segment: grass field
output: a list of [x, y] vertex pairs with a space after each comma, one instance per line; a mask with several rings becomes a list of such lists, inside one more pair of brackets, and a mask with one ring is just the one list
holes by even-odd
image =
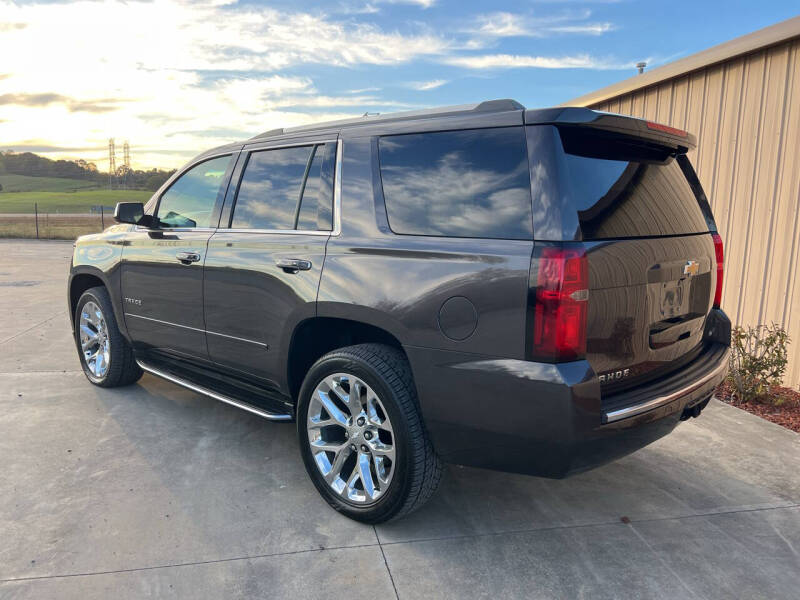
[[[103, 218], [99, 215], [65, 215], [45, 214], [38, 217], [38, 238], [43, 239], [62, 239], [73, 240], [79, 236], [102, 231], [103, 225], [107, 227], [113, 223], [111, 216], [107, 215]], [[33, 215], [0, 215], [0, 238], [37, 238], [36, 220]]]
[[14, 174], [4, 174], [0, 176], [0, 186], [2, 186], [2, 192], [28, 192], [33, 191], [56, 192], [71, 192], [76, 190], [97, 188], [102, 187], [96, 182], [74, 179], [50, 177], [36, 177]]
[[112, 207], [118, 202], [146, 202], [153, 192], [138, 190], [112, 190], [94, 189], [69, 192], [35, 191], [21, 192], [0, 192], [0, 213], [34, 213], [34, 204], [38, 204], [38, 212], [43, 213], [89, 213], [91, 207], [97, 205]]

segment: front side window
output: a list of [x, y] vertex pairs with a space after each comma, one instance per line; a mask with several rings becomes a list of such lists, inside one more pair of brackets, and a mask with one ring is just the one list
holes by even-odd
[[223, 156], [203, 162], [193, 167], [182, 175], [162, 194], [157, 210], [157, 216], [162, 227], [193, 228], [206, 228], [217, 226], [212, 221], [214, 207], [223, 188], [226, 172], [232, 156]]
[[250, 154], [240, 183], [235, 202], [231, 227], [237, 229], [288, 230], [329, 230], [331, 221], [331, 189], [328, 165], [332, 163], [334, 144], [315, 145], [256, 151]]
[[499, 128], [386, 136], [379, 139], [380, 170], [389, 224], [394, 233], [418, 235], [507, 239], [532, 239], [530, 179], [523, 127]]

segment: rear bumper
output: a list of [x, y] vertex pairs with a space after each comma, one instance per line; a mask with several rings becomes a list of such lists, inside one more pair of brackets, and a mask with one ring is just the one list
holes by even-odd
[[604, 402], [603, 423], [613, 423], [643, 414], [652, 412], [662, 407], [686, 400], [684, 406], [692, 406], [697, 398], [704, 399], [727, 376], [730, 348], [720, 344], [703, 353], [692, 365], [669, 378], [664, 383], [648, 387], [625, 397], [622, 402], [618, 400], [612, 403]]
[[661, 380], [612, 399], [602, 400], [598, 378], [587, 361], [549, 364], [506, 359], [478, 360], [472, 355], [418, 348], [406, 348], [420, 394], [421, 409], [435, 448], [445, 461], [465, 465], [558, 478], [598, 466], [637, 450], [667, 434], [678, 424], [685, 409], [694, 407], [707, 400], [727, 373], [729, 346], [712, 340], [690, 366]]

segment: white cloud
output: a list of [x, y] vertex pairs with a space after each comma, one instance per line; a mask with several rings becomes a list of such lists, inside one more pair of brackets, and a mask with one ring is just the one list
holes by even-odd
[[586, 20], [593, 14], [588, 10], [568, 11], [540, 17], [506, 12], [497, 12], [478, 16], [471, 27], [466, 31], [484, 38], [523, 37], [544, 37], [561, 34], [600, 35], [614, 29], [613, 24], [608, 22], [590, 22]]
[[436, 0], [372, 0], [367, 2], [353, 3], [349, 2], [341, 3], [337, 12], [344, 14], [372, 14], [380, 12], [379, 4], [409, 5], [415, 5], [422, 9], [427, 9], [436, 4]]
[[356, 4], [342, 3], [335, 12], [339, 14], [352, 15], [357, 15], [374, 14], [380, 12], [379, 8], [373, 4], [369, 2], [365, 3]]
[[518, 15], [505, 12], [490, 14], [478, 17], [478, 27], [473, 31], [476, 33], [494, 37], [524, 36], [529, 34], [523, 23], [523, 18]]
[[[283, 13], [271, 8], [221, 6], [227, 2], [184, 3], [173, 0], [156, 0], [152, 2], [86, 1], [39, 4], [19, 4], [0, 0], [3, 21], [16, 24], [0, 34], [2, 90], [7, 100], [0, 105], [0, 139], [4, 148], [31, 143], [70, 148], [103, 147], [109, 137], [130, 138], [136, 166], [173, 166], [208, 147], [268, 129], [362, 114], [364, 105], [391, 108], [408, 106], [375, 96], [319, 96], [311, 78], [273, 73], [279, 69], [309, 63], [341, 66], [398, 64], [446, 52], [450, 42], [432, 33], [405, 34], [381, 29], [373, 25], [334, 22], [321, 14]], [[144, 148], [179, 149], [180, 154], [144, 153]], [[221, 79], [209, 80], [205, 72], [231, 73]]]
[[555, 57], [523, 55], [497, 54], [489, 54], [485, 55], [461, 56], [448, 57], [444, 60], [445, 64], [473, 69], [512, 68], [572, 69], [578, 68], [589, 69], [622, 69], [631, 66], [600, 60], [587, 54], [569, 56]]
[[590, 23], [578, 25], [553, 26], [548, 30], [554, 33], [582, 34], [591, 35], [600, 35], [615, 29], [614, 25], [608, 22], [602, 22], [598, 23]]
[[415, 5], [421, 8], [426, 9], [431, 7], [436, 4], [436, 0], [374, 0], [375, 3], [396, 4], [402, 4]]
[[414, 82], [410, 82], [408, 85], [413, 89], [420, 91], [426, 91], [438, 88], [450, 82], [449, 80], [439, 79], [434, 80]]
[[[364, 110], [412, 108], [381, 95], [385, 82], [366, 80], [369, 86], [335, 95], [320, 92], [312, 79], [298, 68], [310, 64], [332, 67], [393, 66], [422, 61], [433, 61], [473, 69], [528, 67], [551, 68], [616, 68], [587, 55], [556, 57], [501, 54], [463, 55], [467, 51], [479, 51], [488, 41], [530, 30], [535, 20], [520, 21], [509, 13], [494, 13], [483, 18], [470, 33], [458, 32], [449, 37], [417, 24], [415, 30], [390, 30], [349, 18], [343, 21], [321, 12], [287, 11], [224, 0], [193, 2], [177, 0], [130, 1], [118, 0], [22, 4], [0, 0], [3, 25], [0, 39], [0, 147], [51, 146], [54, 156], [102, 161], [107, 138], [130, 139], [135, 167], [174, 166], [208, 147], [270, 129], [363, 114]], [[588, 21], [589, 11], [559, 14], [547, 22], [552, 32], [575, 33], [574, 29], [599, 26]], [[435, 0], [367, 0], [363, 7], [400, 3], [429, 9]], [[449, 82], [443, 79], [407, 83], [416, 90], [433, 90]]]
[[269, 103], [268, 106], [276, 108], [337, 107], [345, 107], [352, 106], [356, 107], [375, 106], [403, 109], [407, 109], [418, 108], [418, 105], [388, 100], [384, 100], [375, 96], [330, 96], [316, 94], [307, 96], [286, 96]]

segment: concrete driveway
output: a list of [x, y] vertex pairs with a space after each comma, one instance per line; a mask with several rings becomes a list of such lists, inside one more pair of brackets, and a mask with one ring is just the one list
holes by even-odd
[[90, 385], [80, 371], [68, 324], [64, 293], [71, 249], [70, 243], [0, 241], [0, 598], [251, 598], [255, 597], [362, 598], [506, 597], [513, 598], [798, 598], [800, 594], [800, 436], [737, 409], [713, 401], [700, 418], [681, 425], [672, 435], [619, 462], [567, 480], [555, 481], [449, 466], [440, 491], [424, 509], [401, 522], [375, 527], [360, 525], [334, 513], [318, 495], [304, 472], [292, 425], [271, 423], [147, 375], [133, 387], [106, 391]]

